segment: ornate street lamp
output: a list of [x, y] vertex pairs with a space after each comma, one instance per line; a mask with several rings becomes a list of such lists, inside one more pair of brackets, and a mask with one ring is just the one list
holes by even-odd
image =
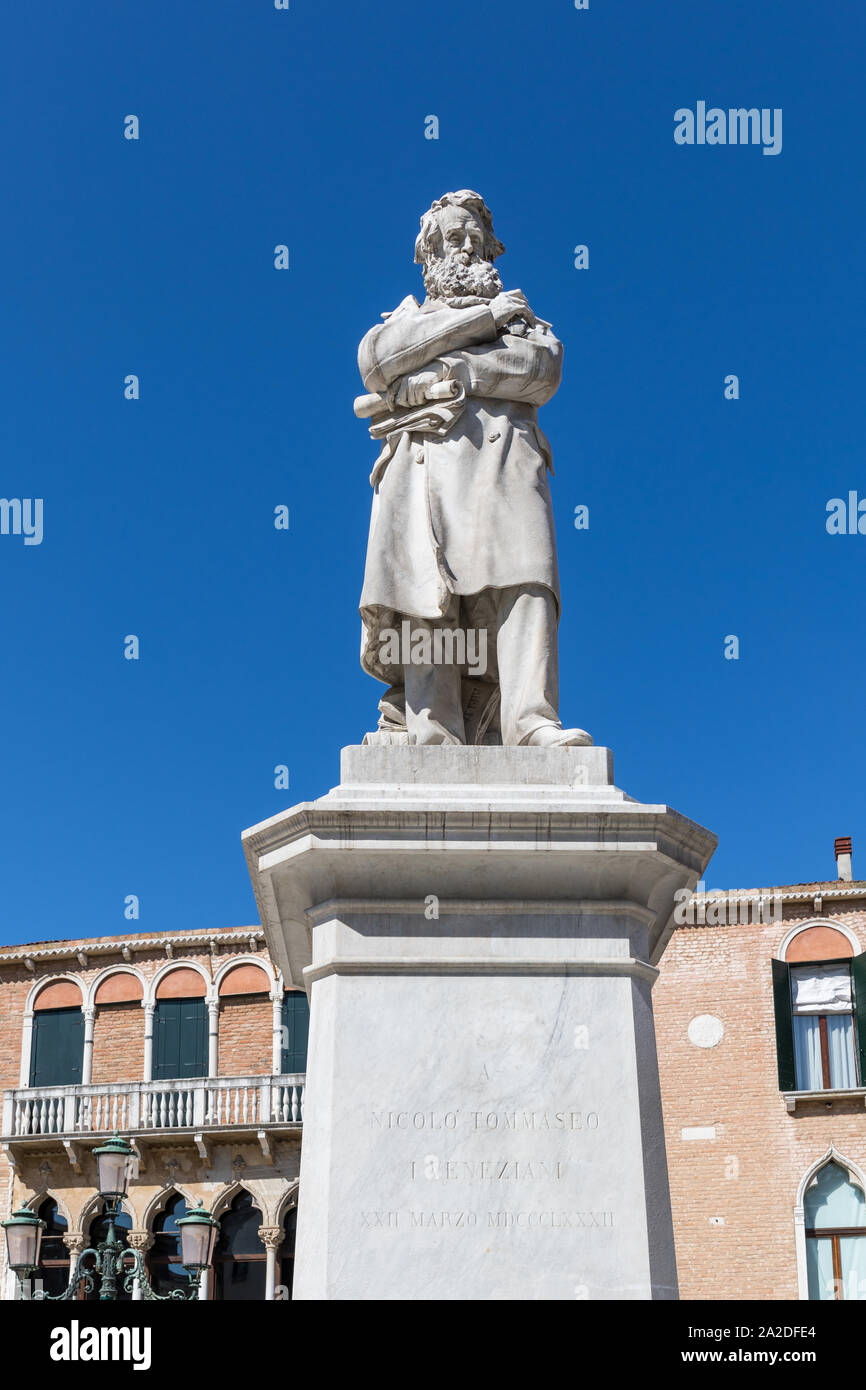
[[[157, 1294], [150, 1284], [142, 1253], [122, 1246], [116, 1233], [116, 1220], [125, 1196], [135, 1153], [128, 1142], [116, 1134], [93, 1151], [97, 1164], [99, 1194], [104, 1203], [108, 1226], [105, 1240], [96, 1247], [83, 1250], [77, 1259], [74, 1273], [66, 1290], [58, 1295], [50, 1295], [41, 1290], [34, 1291], [34, 1299], [55, 1301], [76, 1299], [82, 1280], [87, 1294], [96, 1291], [95, 1276], [100, 1276], [99, 1301], [115, 1301], [118, 1296], [118, 1282], [128, 1294], [137, 1285], [144, 1300], [163, 1301], [197, 1299], [204, 1272], [210, 1267], [218, 1224], [201, 1203], [177, 1222], [181, 1232], [181, 1262], [189, 1277], [189, 1290], [175, 1289], [164, 1295]], [[42, 1232], [47, 1224], [23, 1205], [11, 1218], [2, 1222], [6, 1234], [7, 1262], [23, 1285], [38, 1267]], [[83, 1263], [90, 1256], [94, 1264], [86, 1270]]]
[[128, 1142], [115, 1133], [113, 1137], [92, 1151], [97, 1164], [97, 1184], [99, 1193], [106, 1205], [114, 1208], [114, 1215], [118, 1210], [126, 1193], [134, 1156], [134, 1151]]
[[181, 1232], [181, 1264], [191, 1273], [196, 1270], [200, 1278], [204, 1271], [210, 1268], [218, 1228], [218, 1224], [204, 1207], [201, 1198], [196, 1206], [184, 1217], [178, 1219], [176, 1223]]
[[21, 1281], [27, 1280], [38, 1265], [41, 1245], [42, 1232], [47, 1224], [23, 1204], [11, 1217], [1, 1223], [6, 1233], [7, 1264]]

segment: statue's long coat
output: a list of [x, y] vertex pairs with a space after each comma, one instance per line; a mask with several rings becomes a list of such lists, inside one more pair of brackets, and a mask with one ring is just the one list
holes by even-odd
[[553, 471], [549, 444], [537, 424], [537, 407], [551, 399], [560, 382], [562, 346], [550, 331], [540, 324], [522, 336], [497, 332], [487, 303], [456, 309], [431, 300], [420, 306], [411, 295], [381, 324], [371, 329], [359, 346], [359, 366], [367, 391], [383, 392], [398, 379], [441, 360], [464, 386], [469, 399], [446, 437], [403, 433], [374, 494], [364, 582], [360, 606], [363, 621], [362, 664], [369, 673], [390, 684], [401, 683], [401, 671], [379, 663], [379, 631], [398, 622], [401, 615], [441, 618], [453, 594], [470, 595], [490, 586], [545, 584], [559, 601], [559, 584], [548, 470]]

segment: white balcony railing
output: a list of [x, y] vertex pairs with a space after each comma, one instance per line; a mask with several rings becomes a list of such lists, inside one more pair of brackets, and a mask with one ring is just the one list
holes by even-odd
[[257, 1076], [30, 1088], [3, 1092], [2, 1137], [8, 1139], [36, 1136], [188, 1129], [242, 1125], [302, 1124], [305, 1083], [305, 1074]]

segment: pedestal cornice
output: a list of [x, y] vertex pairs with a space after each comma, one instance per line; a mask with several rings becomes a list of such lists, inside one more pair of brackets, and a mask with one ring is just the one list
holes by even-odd
[[577, 903], [629, 903], [648, 919], [649, 961], [656, 962], [670, 933], [675, 891], [697, 884], [716, 845], [716, 836], [664, 804], [639, 804], [611, 783], [613, 758], [606, 749], [413, 748], [405, 747], [344, 749], [342, 784], [315, 802], [301, 803], [247, 830], [242, 840], [268, 943], [288, 982], [300, 988], [312, 957], [310, 912], [332, 899], [347, 899], [366, 904], [425, 903], [447, 862], [448, 899], [468, 901], [489, 914], [495, 901], [512, 915], [526, 901], [543, 901], [545, 911], [574, 914]]

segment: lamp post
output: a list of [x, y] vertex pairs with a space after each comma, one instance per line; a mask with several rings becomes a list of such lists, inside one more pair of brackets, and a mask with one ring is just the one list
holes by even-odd
[[[82, 1280], [87, 1294], [95, 1291], [95, 1274], [100, 1276], [99, 1301], [113, 1301], [118, 1298], [119, 1282], [127, 1293], [136, 1285], [145, 1301], [185, 1301], [197, 1298], [203, 1274], [210, 1267], [218, 1224], [201, 1203], [177, 1222], [181, 1235], [181, 1262], [189, 1275], [189, 1290], [175, 1289], [161, 1296], [153, 1290], [145, 1268], [142, 1252], [122, 1246], [116, 1233], [116, 1220], [126, 1193], [134, 1155], [130, 1143], [116, 1134], [93, 1151], [97, 1164], [97, 1182], [108, 1222], [106, 1237], [96, 1247], [83, 1250], [77, 1259], [74, 1273], [66, 1290], [58, 1295], [49, 1295], [40, 1290], [34, 1291], [33, 1298], [54, 1301], [75, 1299]], [[44, 1221], [22, 1204], [12, 1217], [1, 1223], [5, 1231], [8, 1263], [22, 1285], [30, 1279], [38, 1266]], [[83, 1263], [90, 1256], [94, 1264], [86, 1270]]]
[[28, 1279], [39, 1262], [42, 1232], [47, 1224], [22, 1204], [10, 1218], [2, 1222], [6, 1238], [7, 1264], [21, 1281]]

